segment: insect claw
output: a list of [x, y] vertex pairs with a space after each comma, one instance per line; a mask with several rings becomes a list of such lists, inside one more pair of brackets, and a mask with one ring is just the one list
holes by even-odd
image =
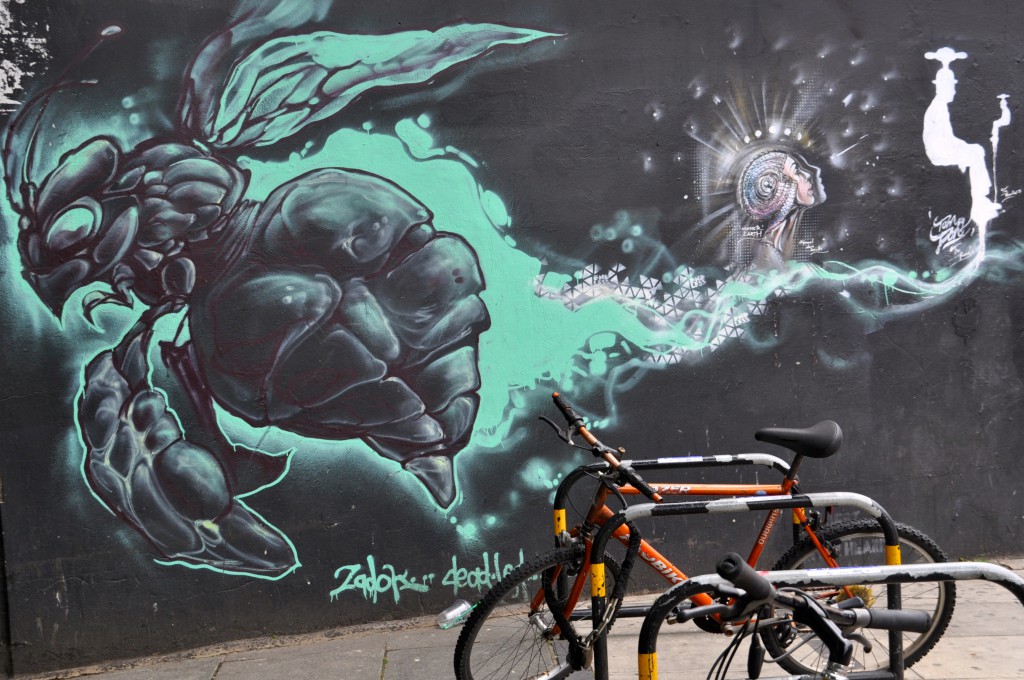
[[131, 301], [123, 292], [105, 293], [98, 291], [94, 291], [86, 295], [82, 302], [84, 318], [95, 328], [99, 329], [98, 325], [93, 318], [93, 310], [102, 305], [108, 303], [123, 307], [130, 308], [134, 307]]
[[98, 330], [99, 326], [95, 321], [92, 313], [95, 308], [103, 303], [107, 296], [101, 292], [94, 291], [86, 296], [83, 300], [82, 305], [84, 318], [89, 324]]

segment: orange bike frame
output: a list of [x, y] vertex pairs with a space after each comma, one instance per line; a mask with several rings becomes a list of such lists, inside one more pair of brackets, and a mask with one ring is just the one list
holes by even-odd
[[[796, 480], [786, 478], [779, 484], [694, 484], [650, 483], [661, 496], [726, 496], [743, 497], [787, 495], [796, 484]], [[596, 493], [583, 525], [589, 528], [584, 538], [585, 550], [583, 566], [574, 582], [566, 603], [566, 617], [574, 609], [582, 593], [591, 562], [591, 533], [594, 528], [602, 526], [616, 514], [606, 503], [610, 490], [603, 485]], [[641, 539], [638, 557], [661, 577], [673, 585], [688, 580], [687, 576], [666, 557], [645, 540]], [[776, 509], [769, 511], [747, 560], [748, 565], [755, 566], [783, 510]], [[793, 508], [793, 522], [801, 525], [829, 567], [837, 567], [837, 563], [809, 526], [804, 508]], [[568, 530], [564, 509], [555, 511], [554, 527], [556, 536]], [[612, 535], [621, 543], [628, 545], [630, 533], [626, 526], [620, 526]], [[706, 594], [696, 594], [692, 600], [698, 607], [714, 603]], [[618, 488], [623, 495], [639, 495], [641, 491], [629, 485]], [[537, 609], [543, 602], [544, 595], [542, 590], [535, 595], [532, 606]], [[575, 536], [579, 532], [574, 528], [570, 533]]]

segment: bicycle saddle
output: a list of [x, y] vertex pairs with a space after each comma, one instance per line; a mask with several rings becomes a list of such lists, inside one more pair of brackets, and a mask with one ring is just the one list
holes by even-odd
[[756, 431], [754, 435], [756, 440], [781, 446], [791, 450], [800, 455], [821, 459], [829, 457], [838, 451], [843, 441], [842, 431], [838, 424], [833, 421], [827, 420], [818, 423], [808, 428], [763, 428]]

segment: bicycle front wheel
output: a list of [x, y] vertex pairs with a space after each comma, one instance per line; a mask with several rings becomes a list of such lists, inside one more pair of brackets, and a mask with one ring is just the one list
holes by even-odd
[[[925, 633], [903, 633], [904, 665], [908, 668], [934, 647], [948, 626], [955, 604], [955, 585], [950, 582], [922, 582], [902, 585], [902, 605], [903, 609], [927, 611], [932, 617], [931, 627]], [[885, 564], [885, 546], [884, 537], [877, 522], [870, 519], [839, 522], [821, 529], [815, 533], [841, 566], [876, 566]], [[761, 634], [768, 654], [775, 659], [789, 652], [778, 664], [793, 674], [809, 674], [817, 672], [827, 663], [827, 653], [809, 631], [795, 623], [765, 629]], [[903, 564], [946, 562], [948, 558], [935, 542], [919, 531], [907, 525], [897, 523]], [[868, 653], [863, 645], [856, 643], [852, 669], [856, 671], [888, 669], [888, 632], [861, 628], [861, 633], [870, 640], [872, 649]], [[772, 569], [777, 570], [827, 568], [826, 562], [808, 537], [784, 554]], [[850, 586], [853, 595], [861, 597], [868, 606], [887, 607], [886, 586]], [[806, 589], [811, 593], [834, 603], [848, 597], [843, 590], [832, 589]]]
[[[573, 673], [568, 659], [569, 643], [554, 633], [554, 619], [545, 601], [535, 609], [531, 607], [531, 601], [541, 588], [541, 576], [545, 571], [556, 569], [554, 582], [568, 590], [583, 564], [582, 549], [570, 547], [558, 549], [522, 564], [486, 593], [467, 620], [456, 645], [454, 659], [456, 680], [493, 680], [510, 679], [525, 680], [542, 677], [577, 678], [593, 677], [592, 669]], [[572, 621], [577, 633], [584, 636], [592, 629], [586, 618]], [[585, 587], [580, 599], [580, 607], [590, 608], [589, 587]], [[615, 562], [606, 558], [610, 573], [609, 588], [615, 580], [617, 571]], [[565, 598], [556, 585], [556, 597]]]

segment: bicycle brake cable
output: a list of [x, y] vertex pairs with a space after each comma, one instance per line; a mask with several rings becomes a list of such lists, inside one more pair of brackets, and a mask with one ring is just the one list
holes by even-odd
[[750, 621], [748, 619], [722, 652], [718, 657], [712, 666], [707, 676], [707, 680], [712, 680], [712, 673], [714, 673], [713, 680], [725, 680], [728, 671], [733, 661], [742, 641], [746, 636]]
[[556, 598], [551, 579], [553, 569], [543, 571], [541, 578], [541, 585], [548, 608], [563, 637], [569, 644], [571, 649], [576, 650], [577, 654], [585, 654], [592, 644], [586, 641], [578, 635], [568, 618], [562, 610], [563, 603]]
[[[584, 513], [580, 512], [571, 494], [566, 497], [567, 502], [576, 516], [583, 517]], [[583, 469], [583, 474], [601, 483], [601, 473]]]
[[614, 494], [621, 503], [624, 508], [629, 507], [623, 495], [617, 486], [612, 486], [612, 490]]

